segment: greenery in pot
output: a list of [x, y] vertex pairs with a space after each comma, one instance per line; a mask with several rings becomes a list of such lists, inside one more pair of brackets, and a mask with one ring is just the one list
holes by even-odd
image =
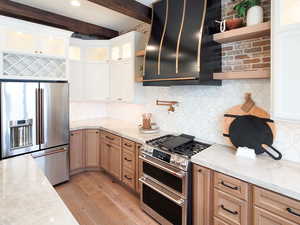
[[[235, 5], [233, 9], [237, 12], [236, 13], [237, 17], [241, 18], [245, 18], [247, 14], [248, 9], [249, 9], [254, 6], [257, 6], [261, 4], [261, 1], [259, 0], [242, 0], [242, 1]], [[234, 1], [236, 0], [232, 0]]]

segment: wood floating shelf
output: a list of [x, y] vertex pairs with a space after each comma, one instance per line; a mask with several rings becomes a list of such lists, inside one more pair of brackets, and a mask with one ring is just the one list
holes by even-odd
[[247, 27], [244, 27], [235, 29], [221, 33], [215, 34], [213, 37], [214, 41], [218, 42], [219, 43], [226, 43], [244, 40], [261, 37], [266, 35], [270, 35], [271, 28], [271, 24], [270, 22], [267, 22]]
[[271, 72], [270, 74], [270, 70], [256, 70], [254, 71], [246, 71], [232, 72], [214, 73], [213, 76], [215, 80], [230, 80], [247, 79], [266, 79], [270, 78]]
[[137, 51], [136, 54], [137, 57], [143, 57], [145, 54], [145, 50], [139, 50], [141, 51]]

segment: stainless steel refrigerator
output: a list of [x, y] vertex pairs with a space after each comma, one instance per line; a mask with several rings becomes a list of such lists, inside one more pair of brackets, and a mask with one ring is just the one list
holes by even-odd
[[31, 154], [53, 185], [69, 180], [69, 160], [68, 156], [69, 136], [69, 90], [68, 83], [64, 82], [41, 82], [25, 81], [23, 82], [17, 81], [5, 82], [0, 82], [1, 94], [1, 158], [3, 159], [24, 154]]

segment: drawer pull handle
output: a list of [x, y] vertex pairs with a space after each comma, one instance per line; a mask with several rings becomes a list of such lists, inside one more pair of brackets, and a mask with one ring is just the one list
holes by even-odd
[[239, 213], [237, 211], [233, 211], [226, 208], [225, 208], [223, 204], [222, 203], [221, 207], [223, 210], [234, 215], [237, 215]]
[[132, 147], [132, 145], [125, 143], [123, 144], [128, 147]]
[[129, 162], [133, 161], [129, 159], [128, 159], [125, 157], [124, 159]]
[[292, 214], [300, 217], [300, 214], [299, 214], [295, 212], [292, 212], [294, 211], [290, 208], [286, 208], [287, 211]]
[[132, 180], [132, 178], [131, 178], [126, 175], [124, 177], [129, 180]]
[[105, 136], [106, 138], [112, 141], [115, 139], [108, 136]]
[[111, 145], [110, 144], [106, 144], [108, 148], [109, 147], [110, 149]]
[[234, 190], [238, 190], [238, 187], [233, 187], [224, 183], [224, 181], [221, 181], [221, 184], [226, 187]]

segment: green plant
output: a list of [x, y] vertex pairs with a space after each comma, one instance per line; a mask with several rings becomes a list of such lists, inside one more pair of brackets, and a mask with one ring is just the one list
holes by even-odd
[[[235, 5], [233, 9], [236, 11], [236, 15], [241, 18], [245, 18], [247, 13], [248, 9], [254, 6], [262, 4], [260, 0], [242, 0], [242, 1]], [[236, 0], [232, 0], [234, 1]]]

